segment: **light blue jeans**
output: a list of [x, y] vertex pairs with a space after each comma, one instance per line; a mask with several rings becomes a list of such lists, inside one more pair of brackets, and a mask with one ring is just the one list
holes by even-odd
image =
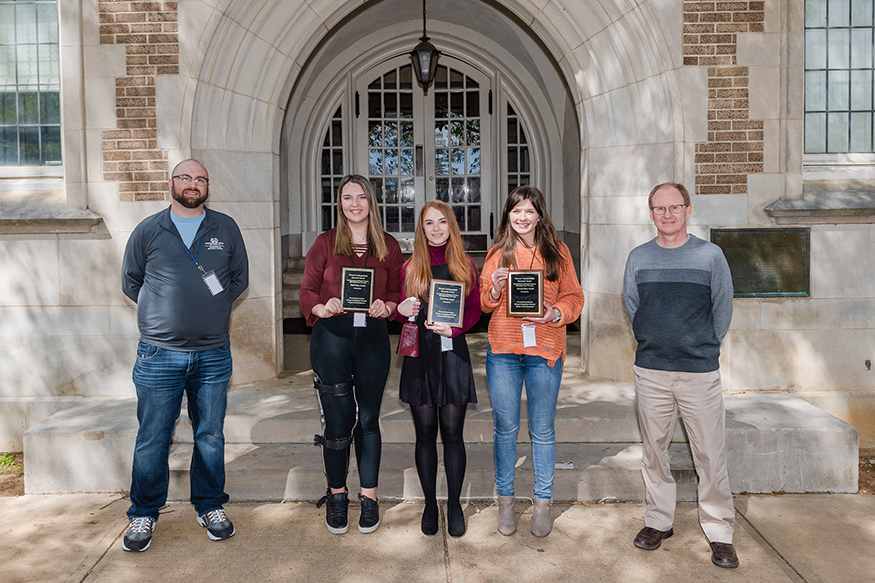
[[128, 517], [157, 517], [166, 501], [169, 483], [168, 456], [176, 420], [179, 416], [183, 394], [187, 396], [189, 417], [193, 426], [194, 446], [190, 472], [191, 500], [198, 514], [220, 507], [230, 498], [224, 490], [225, 478], [223, 427], [227, 402], [227, 389], [232, 370], [232, 359], [229, 344], [210, 350], [188, 352], [167, 350], [140, 341], [133, 373], [138, 398], [137, 415], [139, 425], [132, 469], [131, 502]]
[[562, 358], [558, 359], [554, 367], [550, 367], [547, 360], [541, 357], [521, 354], [494, 354], [488, 345], [486, 360], [487, 381], [494, 415], [494, 458], [497, 495], [514, 496], [514, 481], [517, 458], [517, 439], [520, 423], [520, 410], [523, 383], [526, 389], [529, 431], [531, 437], [534, 474], [535, 479], [534, 494], [537, 499], [551, 499], [555, 468], [556, 448], [554, 421], [563, 367]]

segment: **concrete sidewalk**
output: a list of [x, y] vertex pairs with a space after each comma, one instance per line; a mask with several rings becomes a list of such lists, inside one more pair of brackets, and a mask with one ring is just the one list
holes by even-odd
[[[700, 583], [708, 581], [847, 583], [872, 582], [875, 569], [875, 495], [738, 495], [735, 543], [742, 566], [735, 570], [720, 569], [710, 564], [708, 545], [698, 525], [695, 504], [679, 504], [673, 537], [654, 553], [637, 550], [630, 542], [643, 523], [643, 503], [553, 505], [553, 534], [541, 540], [528, 533], [532, 506], [523, 500], [517, 504], [518, 532], [507, 538], [495, 529], [497, 506], [492, 502], [465, 504], [469, 533], [457, 540], [440, 533], [428, 538], [419, 531], [421, 504], [386, 502], [381, 504], [382, 527], [371, 535], [361, 535], [352, 524], [347, 535], [330, 535], [324, 527], [324, 510], [307, 503], [232, 503], [225, 506], [238, 534], [228, 541], [210, 542], [189, 504], [170, 504], [162, 513], [149, 551], [129, 554], [120, 549], [128, 501], [117, 495], [78, 494], [0, 498], [0, 579], [5, 583], [118, 583], [124, 581], [215, 583], [248, 581], [367, 582], [517, 582], [647, 582]], [[357, 506], [351, 505], [351, 524], [358, 518]]]

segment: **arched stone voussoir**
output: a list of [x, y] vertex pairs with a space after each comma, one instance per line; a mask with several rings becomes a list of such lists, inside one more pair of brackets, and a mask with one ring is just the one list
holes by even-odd
[[[280, 127], [276, 118], [281, 116], [298, 73], [319, 43], [337, 23], [364, 4], [363, 0], [229, 0], [215, 7], [221, 14], [210, 19], [212, 31], [206, 31], [200, 66], [193, 62], [199, 81], [195, 102], [192, 138], [204, 138], [194, 147], [209, 147], [208, 137], [225, 136], [234, 138], [233, 147], [245, 150], [275, 150], [277, 136], [259, 136], [253, 128], [269, 130]], [[671, 65], [663, 58], [666, 54], [660, 20], [652, 11], [622, 0], [497, 0], [500, 5], [526, 23], [553, 54], [578, 107], [596, 96], [609, 94], [622, 95], [623, 105], [638, 111], [647, 111], [653, 104], [644, 101], [648, 93], [629, 89], [645, 78], [671, 74]], [[213, 125], [247, 123], [245, 128], [212, 128]], [[666, 96], [658, 101], [672, 103]]]

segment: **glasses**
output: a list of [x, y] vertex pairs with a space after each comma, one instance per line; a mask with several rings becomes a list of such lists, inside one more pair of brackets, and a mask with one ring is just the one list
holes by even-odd
[[651, 207], [651, 209], [655, 214], [659, 215], [663, 215], [667, 210], [676, 215], [682, 213], [687, 203], [672, 205], [667, 207], [663, 206], [659, 206]]
[[172, 176], [172, 179], [178, 179], [184, 184], [190, 184], [193, 180], [195, 184], [199, 186], [204, 186], [208, 184], [209, 180], [204, 177], [197, 177], [193, 178], [189, 175], [184, 174], [182, 175]]

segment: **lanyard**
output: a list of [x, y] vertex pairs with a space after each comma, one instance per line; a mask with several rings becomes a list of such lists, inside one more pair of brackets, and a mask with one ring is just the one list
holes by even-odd
[[204, 236], [202, 236], [199, 246], [198, 250], [193, 257], [190, 252], [182, 241], [181, 244], [188, 255], [192, 260], [200, 271], [205, 274], [207, 273], [202, 266], [196, 261], [196, 257], [198, 256], [203, 244]]

